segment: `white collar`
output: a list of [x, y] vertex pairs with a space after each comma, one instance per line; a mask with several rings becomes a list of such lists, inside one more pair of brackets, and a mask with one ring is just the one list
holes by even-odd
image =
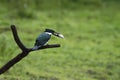
[[52, 33], [46, 32], [44, 33], [51, 35], [52, 35]]

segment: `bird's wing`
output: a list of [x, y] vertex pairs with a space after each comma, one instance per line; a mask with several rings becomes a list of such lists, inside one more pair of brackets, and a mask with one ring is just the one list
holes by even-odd
[[43, 34], [40, 34], [38, 38], [37, 37], [35, 45], [40, 46], [46, 45], [44, 44], [47, 43], [51, 36], [47, 34], [41, 33]]

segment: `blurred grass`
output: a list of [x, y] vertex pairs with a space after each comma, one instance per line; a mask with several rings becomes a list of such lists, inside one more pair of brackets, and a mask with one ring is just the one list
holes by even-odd
[[[16, 25], [21, 39], [26, 46], [31, 47], [33, 46], [35, 40], [39, 33], [41, 33], [46, 28], [51, 28], [65, 35], [65, 39], [60, 39], [53, 36], [49, 43], [49, 44], [56, 43], [60, 43], [62, 46], [59, 48], [52, 49], [48, 49], [40, 51], [33, 52], [17, 64], [4, 74], [0, 76], [0, 79], [7, 80], [119, 80], [120, 76], [120, 53], [119, 55], [120, 49], [120, 29], [119, 25], [120, 17], [120, 8], [118, 0], [89, 0], [91, 1], [83, 0], [70, 0], [68, 3], [68, 0], [62, 0], [58, 1], [52, 0], [51, 3], [47, 0], [41, 0], [42, 2], [35, 0], [36, 3], [32, 3], [32, 0], [30, 2], [26, 2], [29, 0], [22, 0], [22, 3], [16, 7], [21, 1], [18, 1], [15, 6], [10, 7], [11, 4], [14, 4], [14, 0], [12, 0], [9, 4], [5, 2], [8, 0], [4, 0], [4, 1], [0, 3], [0, 14], [1, 12], [0, 19], [0, 57], [0, 66], [4, 65], [6, 62], [18, 54], [20, 51], [14, 41], [9, 27], [12, 23]], [[29, 13], [26, 13], [27, 9], [33, 17], [27, 16]], [[29, 6], [24, 9], [23, 3]], [[19, 9], [21, 14], [24, 14], [24, 16], [19, 15]]]

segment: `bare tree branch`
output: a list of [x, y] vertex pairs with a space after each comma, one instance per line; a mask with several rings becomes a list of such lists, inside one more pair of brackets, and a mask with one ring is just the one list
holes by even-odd
[[18, 35], [15, 25], [11, 25], [11, 29], [14, 37], [14, 39], [21, 50], [26, 50], [26, 48], [20, 40], [18, 36]]
[[[20, 40], [20, 37], [19, 39], [18, 35], [15, 25], [11, 25], [11, 29], [13, 34], [14, 39], [19, 48], [23, 51], [15, 57], [9, 61], [4, 65], [0, 68], [0, 74], [2, 74], [8, 70], [14, 65], [25, 57], [32, 51], [35, 51], [31, 48], [26, 48]], [[39, 48], [38, 50], [50, 48], [55, 48], [60, 47], [60, 44], [54, 44], [50, 45], [46, 45]]]

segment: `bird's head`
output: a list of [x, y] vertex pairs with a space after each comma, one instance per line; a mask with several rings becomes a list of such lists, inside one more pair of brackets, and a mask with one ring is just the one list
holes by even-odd
[[45, 29], [44, 33], [45, 32], [47, 32], [52, 34], [58, 37], [63, 38], [65, 37], [61, 34], [51, 29]]

